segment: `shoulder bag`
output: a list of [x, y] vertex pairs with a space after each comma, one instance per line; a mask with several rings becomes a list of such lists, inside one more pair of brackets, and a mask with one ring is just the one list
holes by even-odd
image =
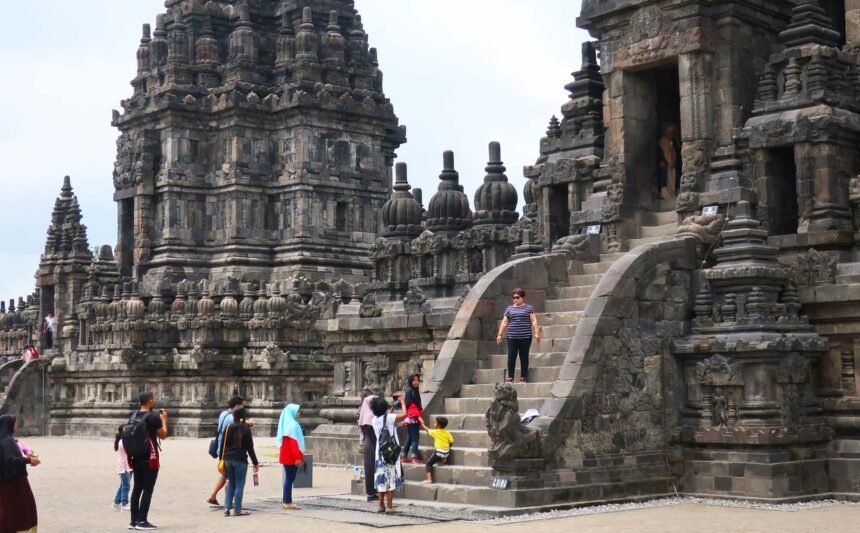
[[218, 472], [223, 475], [227, 474], [226, 473], [226, 464], [225, 457], [227, 444], [227, 440], [229, 432], [229, 426], [225, 429], [224, 436], [222, 442], [222, 449], [220, 459], [217, 466]]

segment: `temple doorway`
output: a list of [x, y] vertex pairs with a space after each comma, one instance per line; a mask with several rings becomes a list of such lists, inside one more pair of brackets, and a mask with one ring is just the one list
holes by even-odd
[[[681, 171], [680, 165], [681, 129], [681, 102], [678, 63], [674, 62], [645, 70], [625, 73], [624, 96], [625, 159], [628, 163], [628, 178], [632, 180], [638, 192], [641, 207], [653, 211], [662, 211], [674, 209], [674, 196], [678, 194]], [[661, 191], [661, 185], [665, 186], [669, 191]], [[661, 200], [661, 192], [666, 199]]]
[[567, 184], [560, 184], [552, 187], [550, 198], [551, 199], [549, 212], [550, 222], [550, 242], [554, 242], [557, 240], [570, 234], [570, 198], [569, 189]]
[[120, 249], [117, 257], [123, 278], [132, 276], [132, 270], [134, 259], [134, 198], [127, 198], [120, 201], [119, 210], [119, 230], [120, 234], [119, 243]]
[[797, 172], [793, 145], [767, 150], [764, 165], [764, 171], [766, 178], [765, 193], [767, 197], [768, 214], [767, 219], [770, 235], [783, 235], [797, 233], [799, 215], [797, 189]]

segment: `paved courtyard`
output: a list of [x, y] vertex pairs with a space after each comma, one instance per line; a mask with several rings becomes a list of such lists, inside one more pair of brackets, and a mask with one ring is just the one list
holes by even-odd
[[[297, 489], [297, 501], [304, 509], [288, 513], [280, 509], [280, 469], [275, 464], [275, 449], [270, 439], [257, 439], [258, 455], [265, 464], [260, 472], [260, 486], [246, 486], [245, 501], [252, 516], [225, 518], [219, 510], [212, 510], [204, 501], [215, 478], [215, 462], [206, 453], [208, 442], [202, 439], [169, 439], [163, 444], [162, 466], [149, 519], [163, 530], [196, 532], [224, 530], [231, 533], [269, 531], [362, 531], [379, 528], [408, 528], [410, 532], [437, 531], [443, 526], [453, 532], [506, 531], [550, 532], [575, 531], [720, 532], [806, 532], [825, 529], [830, 533], [856, 531], [860, 520], [860, 505], [846, 504], [799, 510], [792, 512], [692, 504], [668, 505], [579, 516], [543, 517], [539, 520], [479, 520], [467, 517], [453, 509], [417, 507], [401, 503], [401, 514], [381, 515], [372, 512], [374, 504], [344, 498], [353, 472], [339, 469], [317, 469], [314, 474], [315, 489]], [[39, 506], [39, 532], [105, 532], [125, 530], [129, 520], [129, 513], [114, 511], [111, 506], [118, 478], [115, 472], [115, 456], [109, 439], [27, 438], [26, 442], [38, 452], [44, 464], [30, 471], [30, 480]]]

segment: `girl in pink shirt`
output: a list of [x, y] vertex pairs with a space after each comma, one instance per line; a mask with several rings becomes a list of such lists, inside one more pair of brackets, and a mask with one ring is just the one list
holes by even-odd
[[121, 439], [122, 426], [120, 426], [115, 438], [114, 448], [117, 453], [117, 472], [120, 478], [120, 483], [114, 501], [113, 506], [116, 510], [129, 511], [129, 497], [131, 473], [132, 471], [128, 461], [128, 457], [124, 449]]

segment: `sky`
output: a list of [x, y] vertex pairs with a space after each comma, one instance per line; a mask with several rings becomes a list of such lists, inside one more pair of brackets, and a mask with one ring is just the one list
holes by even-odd
[[[559, 112], [568, 95], [563, 87], [580, 64], [580, 43], [589, 36], [574, 26], [580, 7], [580, 0], [354, 0], [372, 45], [378, 49], [385, 91], [407, 132], [408, 142], [397, 151], [398, 160], [408, 163], [410, 184], [423, 189], [425, 206], [436, 189], [444, 150], [453, 150], [460, 180], [470, 198], [483, 179], [489, 141], [500, 141], [508, 177], [522, 197], [522, 166], [534, 163], [550, 116]], [[110, 126], [111, 110], [120, 108], [120, 100], [130, 97], [142, 22], [154, 23], [155, 15], [164, 11], [163, 0], [42, 0], [38, 2], [4, 2], [4, 28], [0, 40], [0, 194], [0, 299], [8, 300], [31, 293], [53, 206], [65, 175], [69, 175], [80, 202], [91, 245], [116, 244], [116, 210], [113, 200], [112, 170], [116, 152], [117, 131]]]

